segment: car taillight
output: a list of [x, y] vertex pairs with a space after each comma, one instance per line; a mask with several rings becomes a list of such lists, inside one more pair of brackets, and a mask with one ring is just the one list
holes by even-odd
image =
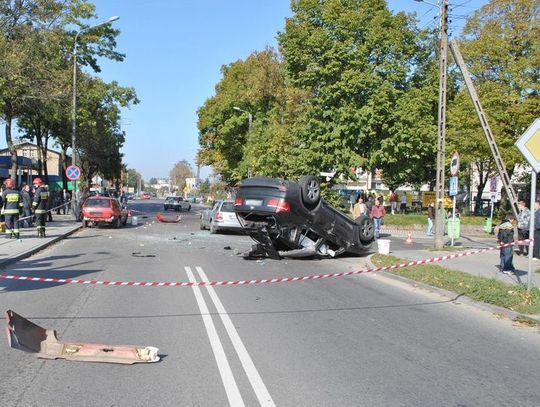
[[239, 206], [243, 205], [243, 201], [242, 198], [238, 197], [235, 199], [234, 206]]
[[289, 203], [282, 199], [269, 199], [267, 202], [267, 206], [276, 208], [276, 213], [290, 212], [291, 208]]
[[215, 220], [218, 221], [223, 221], [223, 214], [221, 212], [217, 212], [215, 216]]

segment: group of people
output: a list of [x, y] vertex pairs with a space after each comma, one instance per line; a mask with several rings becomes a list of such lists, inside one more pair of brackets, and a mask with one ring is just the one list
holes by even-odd
[[[529, 239], [533, 239], [532, 253], [533, 259], [540, 260], [540, 201], [535, 201], [534, 206], [534, 213], [529, 209], [524, 201], [519, 201], [519, 212], [517, 221], [518, 241]], [[499, 226], [497, 238], [498, 244], [503, 245], [509, 245], [500, 248], [500, 271], [505, 274], [513, 274], [515, 270], [513, 263], [514, 247], [514, 216], [508, 213], [505, 218]], [[519, 255], [528, 256], [531, 245], [518, 245], [518, 249], [516, 253]], [[534, 230], [530, 230], [531, 215], [534, 217], [533, 224]]]
[[383, 200], [382, 196], [377, 197], [373, 194], [369, 194], [367, 197], [367, 202], [364, 202], [364, 196], [360, 195], [357, 200], [352, 209], [353, 218], [356, 219], [363, 215], [368, 216], [373, 219], [374, 227], [374, 232], [375, 238], [379, 238], [381, 226], [384, 224], [384, 216], [386, 215], [386, 211], [383, 204]]
[[[47, 185], [43, 184], [42, 180], [38, 177], [33, 180], [33, 185], [23, 184], [20, 190], [16, 188], [14, 181], [10, 178], [6, 179], [1, 188], [0, 202], [1, 216], [5, 223], [6, 237], [20, 239], [20, 227], [32, 227], [35, 220], [38, 237], [45, 237], [46, 233], [46, 220], [47, 215], [51, 216], [51, 212], [47, 209], [57, 202], [51, 199]], [[56, 195], [60, 196], [64, 203], [69, 202], [69, 194], [65, 190]]]

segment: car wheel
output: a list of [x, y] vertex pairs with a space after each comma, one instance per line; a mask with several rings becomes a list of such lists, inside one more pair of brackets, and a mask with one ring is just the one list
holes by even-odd
[[216, 234], [218, 230], [217, 226], [215, 225], [213, 221], [211, 221], [210, 224], [210, 234]]
[[303, 177], [299, 180], [299, 184], [301, 188], [301, 193], [304, 204], [310, 207], [317, 205], [320, 199], [320, 184], [318, 180], [314, 175], [308, 175]]
[[187, 211], [190, 211], [191, 209], [191, 205], [189, 205]]
[[356, 224], [359, 225], [359, 238], [361, 242], [365, 244], [373, 241], [374, 235], [374, 225], [372, 219], [365, 215], [363, 215], [358, 218], [355, 221]]

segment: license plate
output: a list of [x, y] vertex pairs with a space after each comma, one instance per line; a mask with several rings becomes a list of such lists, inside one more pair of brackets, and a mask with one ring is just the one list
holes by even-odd
[[262, 199], [246, 199], [245, 204], [247, 206], [261, 206], [263, 202]]

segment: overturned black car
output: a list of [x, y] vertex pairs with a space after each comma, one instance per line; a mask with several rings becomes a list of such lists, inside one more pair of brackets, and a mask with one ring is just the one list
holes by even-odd
[[369, 251], [374, 240], [374, 227], [371, 219], [364, 215], [354, 221], [328, 204], [320, 195], [320, 184], [315, 176], [309, 175], [301, 178], [298, 183], [264, 177], [249, 178], [241, 182], [235, 201], [235, 211], [240, 222], [246, 233], [258, 243], [244, 257], [253, 258], [267, 256], [273, 259], [280, 259], [284, 257], [309, 257], [314, 256], [333, 257], [346, 252], [360, 254]]

